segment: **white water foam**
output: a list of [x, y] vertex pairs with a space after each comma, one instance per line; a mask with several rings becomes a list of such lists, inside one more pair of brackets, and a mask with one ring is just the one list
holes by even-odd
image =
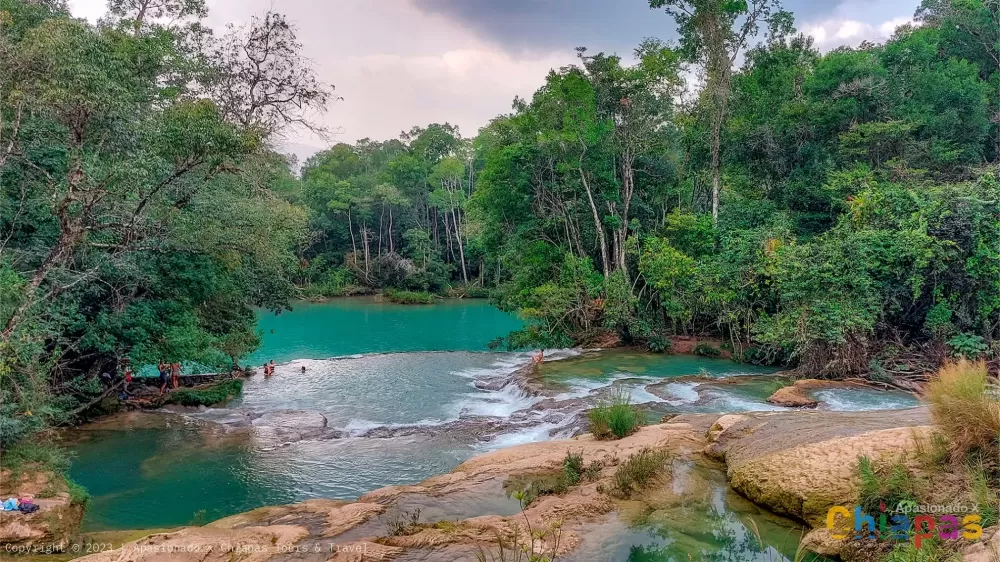
[[786, 408], [768, 403], [764, 401], [751, 399], [724, 391], [713, 389], [706, 392], [710, 398], [706, 405], [706, 409], [714, 413], [729, 413], [752, 412], [779, 411], [788, 410]]
[[458, 400], [448, 405], [444, 411], [456, 419], [463, 416], [509, 417], [515, 412], [526, 409], [541, 401], [544, 397], [537, 397], [527, 396], [520, 388], [512, 384], [499, 391], [480, 391], [466, 394]]
[[554, 432], [558, 435], [558, 430], [562, 429], [564, 424], [560, 423], [544, 423], [506, 433], [498, 436], [490, 442], [480, 444], [476, 448], [483, 451], [490, 451], [523, 444], [551, 440]]
[[702, 383], [692, 382], [684, 382], [682, 383], [669, 383], [662, 388], [664, 392], [674, 397], [673, 401], [669, 399], [663, 401], [674, 406], [678, 406], [686, 404], [692, 404], [696, 402], [701, 398], [696, 388]]
[[[821, 402], [821, 409], [836, 411], [861, 411], [894, 410], [910, 408], [917, 405], [916, 400], [906, 396], [894, 395], [889, 392], [873, 394], [877, 391], [864, 390], [836, 389], [828, 389], [813, 392], [815, 399]], [[877, 400], [873, 399], [877, 396]]]

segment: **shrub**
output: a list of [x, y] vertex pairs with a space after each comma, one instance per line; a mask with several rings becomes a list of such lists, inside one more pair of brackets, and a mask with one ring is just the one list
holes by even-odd
[[83, 486], [71, 480], [67, 479], [68, 492], [70, 495], [70, 499], [71, 505], [79, 505], [86, 506], [89, 502], [91, 496], [88, 490]]
[[709, 344], [702, 342], [698, 342], [694, 347], [692, 352], [696, 355], [706, 357], [719, 357], [721, 354], [721, 350]]
[[611, 494], [624, 499], [630, 497], [632, 493], [643, 488], [656, 479], [665, 468], [669, 459], [667, 452], [646, 448], [626, 459], [619, 467], [614, 474], [614, 486]]
[[582, 477], [589, 482], [593, 482], [600, 478], [601, 472], [604, 467], [604, 463], [598, 460], [594, 460], [585, 468], [582, 474]]
[[937, 376], [928, 384], [925, 392], [934, 421], [948, 440], [952, 458], [956, 460], [963, 459], [973, 452], [981, 452], [996, 459], [997, 440], [1000, 435], [1000, 404], [991, 390], [985, 362], [970, 362], [964, 358], [941, 367]]
[[398, 304], [434, 304], [435, 298], [432, 294], [425, 292], [404, 291], [392, 289], [386, 289], [383, 293], [384, 298], [389, 301]]
[[986, 352], [989, 348], [983, 337], [971, 334], [961, 333], [950, 339], [947, 343], [953, 355], [958, 357], [962, 357], [973, 360], [977, 359]]
[[165, 397], [164, 402], [189, 406], [209, 406], [218, 404], [228, 401], [242, 392], [243, 381], [239, 379], [229, 379], [221, 382], [196, 388], [182, 388], [172, 391]]
[[563, 473], [568, 484], [575, 485], [579, 483], [584, 473], [584, 466], [582, 454], [567, 452], [563, 462]]
[[601, 401], [597, 406], [588, 412], [589, 424], [589, 431], [598, 439], [620, 439], [634, 433], [642, 424], [643, 417], [640, 411], [632, 405], [627, 390], [619, 387], [613, 391], [610, 397]]
[[653, 336], [648, 340], [647, 345], [648, 350], [653, 353], [661, 353], [659, 354], [668, 353], [672, 348], [672, 341], [666, 337], [660, 336]]
[[880, 508], [883, 503], [890, 509], [894, 509], [902, 502], [915, 501], [914, 483], [906, 466], [900, 462], [876, 463], [866, 456], [861, 456], [858, 462], [858, 472], [860, 483], [858, 504], [868, 513], [881, 513]]

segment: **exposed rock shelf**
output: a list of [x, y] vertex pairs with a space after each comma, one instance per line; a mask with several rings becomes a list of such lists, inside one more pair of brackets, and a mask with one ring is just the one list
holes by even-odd
[[[666, 423], [645, 428], [621, 441], [595, 441], [589, 434], [566, 440], [527, 444], [488, 453], [465, 462], [449, 473], [436, 476], [416, 485], [381, 488], [351, 503], [316, 499], [295, 505], [262, 508], [200, 527], [153, 535], [125, 546], [131, 560], [155, 560], [156, 554], [173, 550], [173, 560], [229, 560], [234, 548], [241, 548], [245, 560], [357, 560], [377, 558], [404, 560], [474, 560], [479, 547], [493, 541], [497, 529], [509, 530], [526, 520], [536, 529], [559, 521], [563, 530], [559, 548], [561, 555], [580, 554], [575, 550], [586, 547], [585, 536], [601, 528], [624, 503], [598, 490], [611, 482], [615, 468], [605, 467], [596, 481], [580, 483], [561, 495], [543, 496], [521, 513], [503, 494], [502, 485], [508, 477], [559, 469], [568, 451], [581, 454], [585, 463], [606, 458], [624, 459], [648, 446], [668, 451], [676, 463], [701, 464], [722, 460], [733, 489], [772, 511], [818, 528], [825, 524], [825, 512], [833, 505], [854, 505], [856, 491], [855, 470], [859, 454], [880, 458], [912, 449], [914, 436], [929, 430], [929, 415], [925, 409], [870, 413], [794, 412], [718, 416], [705, 414], [681, 415]], [[405, 535], [391, 535], [386, 522], [388, 509], [422, 510], [421, 525]], [[120, 551], [89, 556], [88, 561], [119, 560]], [[675, 481], [659, 486], [667, 491], [678, 488]], [[650, 496], [664, 496], [663, 491], [651, 490]], [[197, 554], [185, 554], [197, 546]]]

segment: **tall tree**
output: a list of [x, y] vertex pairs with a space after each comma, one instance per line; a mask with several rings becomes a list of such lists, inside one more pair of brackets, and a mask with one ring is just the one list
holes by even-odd
[[766, 25], [771, 39], [776, 41], [791, 30], [793, 19], [791, 14], [782, 10], [781, 0], [649, 0], [649, 6], [654, 9], [663, 8], [677, 23], [681, 37], [681, 49], [687, 60], [702, 65], [705, 83], [703, 93], [709, 111], [711, 143], [712, 203], [713, 218], [717, 223], [721, 183], [721, 136], [727, 116], [734, 66], [743, 52], [757, 37], [762, 25]]

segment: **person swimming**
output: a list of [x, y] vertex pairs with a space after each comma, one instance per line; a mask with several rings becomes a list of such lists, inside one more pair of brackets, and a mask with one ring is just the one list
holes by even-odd
[[533, 355], [532, 362], [537, 365], [542, 363], [544, 359], [544, 349], [540, 349], [537, 354]]

